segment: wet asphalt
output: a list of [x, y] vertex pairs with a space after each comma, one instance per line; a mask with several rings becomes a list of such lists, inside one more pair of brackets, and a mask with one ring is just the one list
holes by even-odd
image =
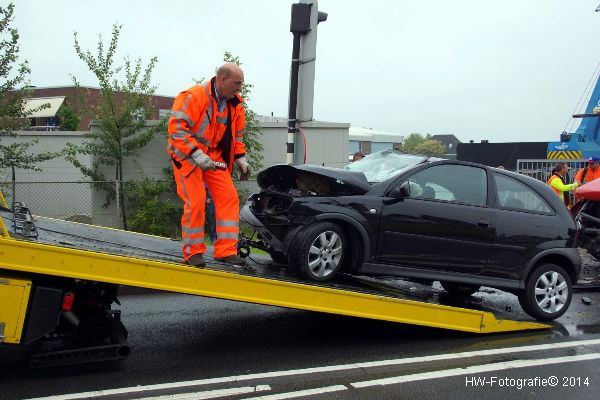
[[[575, 357], [600, 355], [600, 263], [584, 254], [584, 267], [569, 310], [547, 330], [487, 335], [480, 335], [423, 327], [176, 294], [124, 288], [121, 297], [123, 318], [133, 350], [130, 358], [122, 362], [46, 369], [29, 369], [27, 348], [0, 346], [0, 400], [10, 400], [93, 392], [73, 398], [127, 399], [148, 398], [170, 395], [176, 398], [215, 398], [238, 399], [326, 388], [333, 391], [300, 397], [314, 399], [376, 399], [425, 398], [498, 399], [557, 398], [596, 399], [600, 388], [600, 359], [579, 360]], [[375, 366], [333, 371], [314, 371], [285, 377], [281, 371], [456, 353], [560, 343], [573, 342], [573, 347], [552, 348], [489, 356], [476, 356], [452, 360], [432, 360], [402, 365]], [[456, 305], [492, 309], [503, 318], [526, 319], [514, 295], [483, 287], [467, 304], [456, 298]], [[435, 372], [516, 361], [543, 360], [535, 365], [516, 368], [507, 367], [497, 371], [449, 376], [435, 376]], [[419, 296], [439, 297], [445, 295], [437, 283], [431, 288], [394, 279], [390, 284], [401, 286]], [[355, 388], [351, 383], [407, 375], [418, 376], [418, 380], [389, 385]], [[554, 376], [560, 382], [555, 386], [516, 387], [508, 384], [536, 378], [543, 379]], [[225, 395], [215, 391], [233, 388], [262, 388], [260, 393]], [[489, 377], [490, 383], [474, 387], [468, 377]], [[267, 377], [239, 378], [247, 374], [271, 373]], [[144, 385], [166, 384], [141, 391]], [[578, 344], [583, 340], [599, 340], [592, 344]], [[236, 377], [206, 383], [206, 379]], [[95, 391], [117, 389], [116, 393]]]

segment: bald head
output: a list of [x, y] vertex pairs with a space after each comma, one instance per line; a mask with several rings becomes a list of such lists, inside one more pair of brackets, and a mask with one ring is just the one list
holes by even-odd
[[244, 75], [242, 69], [236, 63], [225, 63], [217, 69], [216, 82], [216, 88], [219, 96], [230, 99], [234, 97], [235, 93], [240, 91], [244, 82]]
[[241, 73], [243, 76], [243, 72], [239, 65], [234, 63], [225, 63], [217, 69], [217, 77], [222, 76], [229, 77], [231, 74], [236, 73]]

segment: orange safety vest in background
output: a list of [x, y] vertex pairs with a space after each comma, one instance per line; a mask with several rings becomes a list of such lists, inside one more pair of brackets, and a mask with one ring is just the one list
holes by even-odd
[[562, 192], [559, 190], [553, 187], [551, 184], [553, 180], [558, 179], [562, 181], [561, 177], [555, 174], [554, 173], [547, 181], [547, 183], [550, 187], [561, 199], [568, 207], [570, 204], [570, 198], [569, 193], [568, 191]]
[[[581, 168], [577, 173], [575, 177], [575, 181], [580, 181], [582, 184], [590, 182], [596, 179], [600, 178], [600, 168], [597, 168], [594, 170], [588, 167], [585, 167], [585, 168]], [[585, 177], [583, 176], [585, 169], [587, 168], [586, 172]]]
[[[223, 109], [219, 111], [216, 96], [213, 92], [216, 78], [212, 78], [208, 83], [194, 86], [180, 93], [175, 99], [168, 125], [169, 133], [167, 151], [171, 157], [178, 195], [183, 203], [184, 209], [181, 221], [182, 230], [183, 258], [187, 261], [192, 255], [205, 253], [204, 232], [206, 192], [205, 185], [210, 192], [215, 206], [216, 228], [216, 240], [214, 244], [214, 258], [222, 258], [236, 254], [239, 234], [239, 202], [237, 192], [231, 177], [234, 160], [245, 155], [245, 147], [242, 141], [245, 123], [245, 111], [242, 104], [242, 99], [237, 93], [233, 99], [226, 100]], [[195, 151], [201, 151], [210, 156], [211, 160], [227, 163], [227, 170], [210, 170], [204, 171], [194, 163], [190, 153]]]

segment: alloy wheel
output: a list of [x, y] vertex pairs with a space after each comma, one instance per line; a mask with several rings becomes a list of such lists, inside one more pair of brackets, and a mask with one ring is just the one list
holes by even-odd
[[566, 304], [569, 298], [569, 289], [565, 278], [559, 273], [555, 271], [548, 271], [540, 275], [535, 286], [535, 298], [538, 305], [541, 310], [547, 313], [555, 313], [560, 311]]
[[326, 277], [333, 273], [337, 268], [341, 260], [343, 248], [341, 237], [334, 231], [324, 231], [313, 240], [308, 255], [308, 267], [311, 273], [318, 277]]

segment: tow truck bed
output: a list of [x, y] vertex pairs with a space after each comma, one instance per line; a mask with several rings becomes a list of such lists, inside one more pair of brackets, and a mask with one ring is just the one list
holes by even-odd
[[[449, 306], [416, 298], [407, 292], [392, 290], [373, 279], [345, 276], [331, 283], [317, 284], [300, 281], [275, 265], [254, 265], [257, 269], [256, 274], [216, 262], [207, 254], [207, 269], [196, 269], [180, 263], [180, 243], [169, 239], [36, 216], [35, 224], [39, 236], [34, 240], [0, 237], [0, 275], [17, 273], [21, 276], [49, 276], [130, 286], [254, 303], [411, 324], [478, 333], [504, 332], [548, 328], [548, 325], [532, 322], [497, 319], [492, 312]], [[6, 210], [0, 212], [6, 227], [10, 230], [12, 213]]]

